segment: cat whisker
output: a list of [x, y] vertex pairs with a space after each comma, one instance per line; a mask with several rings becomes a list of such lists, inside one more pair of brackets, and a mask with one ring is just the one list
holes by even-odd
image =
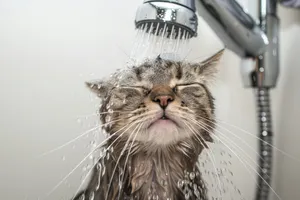
[[[131, 118], [132, 122], [137, 121], [137, 122], [141, 122], [140, 118], [143, 117], [147, 116], [146, 117], [148, 116], [146, 115], [150, 115], [158, 112], [156, 111], [150, 111], [141, 115], [135, 116], [136, 117], [132, 116]], [[113, 142], [111, 145], [110, 143], [110, 147], [114, 144]], [[118, 136], [118, 138], [122, 137], [120, 136], [122, 135]], [[120, 143], [118, 142], [116, 145], [117, 145]], [[137, 120], [138, 119], [140, 120]]]
[[[234, 146], [240, 151], [248, 158], [261, 170], [263, 170], [256, 161], [252, 158], [239, 146], [234, 142], [227, 137], [226, 136], [224, 133], [218, 132], [220, 133], [220, 137], [221, 135], [224, 139], [225, 140], [229, 143], [227, 144], [232, 144], [230, 145]], [[264, 159], [260, 156], [263, 161]], [[267, 176], [269, 178], [270, 178], [268, 174]]]
[[96, 130], [100, 128], [101, 127], [100, 125], [95, 127], [94, 127], [88, 130], [76, 137], [77, 138], [72, 139], [64, 144], [53, 149], [42, 154], [37, 157], [38, 158], [40, 158], [48, 155], [61, 149], [75, 141], [86, 135], [91, 132]]
[[[132, 142], [131, 141], [131, 145], [128, 151], [127, 157], [126, 157], [123, 170], [122, 181], [118, 184], [120, 184], [122, 183], [123, 185], [125, 173], [126, 167], [128, 160], [130, 153], [131, 155], [131, 150], [135, 141], [136, 138], [139, 133], [140, 129], [144, 124], [143, 122], [142, 122], [136, 132]], [[118, 199], [120, 199], [121, 192], [119, 192], [119, 196]], [[122, 188], [120, 188], [120, 191], [122, 191]]]
[[[40, 158], [46, 156], [59, 150], [76, 141], [86, 135], [95, 130], [97, 130], [97, 129], [102, 127], [116, 122], [121, 121], [125, 119], [132, 118], [130, 117], [126, 117], [128, 118], [123, 118], [111, 121], [104, 124], [102, 124], [100, 125], [90, 129], [86, 131], [80, 135], [64, 144], [49, 151], [44, 153], [37, 157]], [[149, 113], [151, 113], [150, 111]]]
[[[284, 155], [295, 161], [300, 162], [300, 159], [297, 158], [288, 153], [273, 145], [265, 141], [264, 141], [260, 138], [252, 133], [249, 132], [239, 127], [228, 123], [220, 119], [215, 119], [216, 121], [217, 122], [225, 124], [229, 126], [237, 129], [258, 140], [263, 142], [267, 145], [273, 148]], [[229, 131], [227, 132], [233, 135], [237, 138], [243, 141], [241, 138], [227, 129], [220, 125], [217, 125], [217, 123], [214, 123], [218, 126], [223, 129]], [[213, 123], [214, 122], [210, 120], [202, 117], [200, 117], [207, 121], [209, 121]], [[248, 143], [249, 148], [251, 148], [249, 144]], [[242, 143], [246, 143], [245, 141]], [[255, 151], [253, 148], [252, 149]]]
[[[272, 148], [277, 151], [295, 161], [300, 163], [300, 159], [288, 153], [277, 147], [276, 146], [269, 143], [265, 141], [264, 141], [260, 138], [254, 134], [239, 127], [235, 125], [229, 123], [217, 118], [214, 119], [216, 122], [213, 121], [204, 117], [199, 117], [209, 122], [214, 123], [215, 123], [215, 125], [223, 129], [223, 130], [227, 130], [229, 134], [236, 135], [234, 136], [239, 139], [244, 142], [243, 143], [247, 144], [246, 143], [243, 139], [239, 137], [235, 134], [222, 126], [216, 123], [217, 122], [227, 125], [236, 129], [243, 132], [244, 133], [251, 136], [252, 137], [260, 141], [264, 142], [264, 143]], [[248, 143], [247, 146], [255, 151], [254, 148], [250, 147], [250, 146]], [[180, 112], [176, 112], [179, 113], [180, 115]], [[261, 157], [260, 154], [259, 156]]]
[[[188, 153], [184, 151], [186, 150], [182, 148], [178, 148], [183, 154], [189, 158], [191, 158], [188, 154]], [[189, 148], [188, 144], [187, 146], [186, 143], [181, 143], [182, 145], [188, 148]], [[188, 134], [186, 132], [186, 127], [183, 127], [185, 131], [184, 131], [187, 135], [188, 137]], [[177, 133], [179, 134], [178, 130], [176, 128]]]
[[300, 159], [297, 158], [275, 146], [267, 142], [262, 140], [262, 139], [247, 131], [237, 126], [233, 125], [221, 120], [216, 119], [216, 121], [218, 121], [219, 122], [227, 125], [237, 129], [247, 134], [248, 135], [249, 135], [263, 142], [269, 146], [273, 148], [282, 154], [286, 156], [295, 161], [300, 162]]
[[108, 147], [108, 149], [112, 147], [112, 146], [115, 142], [116, 141], [123, 136], [124, 133], [129, 130], [132, 126], [137, 124], [143, 121], [141, 120], [135, 120], [137, 121], [133, 121], [129, 124], [131, 124], [131, 126], [127, 128], [124, 132], [121, 132], [123, 133], [119, 135], [116, 140], [111, 143]]
[[[219, 175], [217, 171], [216, 165], [216, 161], [213, 153], [210, 148], [207, 149], [209, 150], [208, 154], [213, 165], [217, 178], [219, 186], [220, 193], [220, 197], [222, 196], [221, 192], [223, 188], [222, 186], [221, 188], [221, 181]], [[184, 119], [183, 121], [195, 135], [195, 136], [202, 145], [203, 147], [208, 146], [205, 142], [204, 138], [202, 138], [200, 134], [198, 135], [196, 131], [196, 129], [195, 131], [189, 122], [184, 122]], [[200, 138], [197, 137], [199, 136]], [[189, 124], [186, 124], [187, 123]]]
[[[205, 127], [205, 126], [209, 126], [210, 125], [204, 124], [206, 125], [204, 126], [200, 124], [200, 123], [196, 122], [198, 123], [194, 123], [197, 125], [201, 128], [209, 132], [210, 132], [211, 136], [215, 137], [231, 151], [238, 159], [244, 166], [247, 171], [248, 171], [250, 175], [251, 173], [245, 164], [245, 163], [260, 177], [268, 186], [276, 196], [279, 200], [283, 200], [281, 198], [276, 192], [259, 173], [260, 172], [256, 172], [258, 171], [252, 167], [251, 164], [249, 164], [245, 159], [243, 163], [243, 159], [239, 156], [238, 156], [236, 152], [231, 149], [228, 145], [217, 136], [210, 131]], [[257, 185], [258, 185], [256, 181], [255, 181]]]
[[[178, 148], [184, 155], [190, 158], [190, 157], [186, 151], [185, 153], [185, 149], [181, 148]], [[194, 147], [190, 147], [187, 143], [183, 142], [180, 144], [189, 149], [191, 149]], [[186, 133], [187, 137], [189, 137], [188, 133], [187, 135], [187, 131], [186, 127], [188, 126], [183, 126], [184, 130], [185, 130], [184, 133]], [[169, 112], [174, 114], [175, 112], [173, 111], [169, 111]], [[178, 129], [176, 129], [177, 134], [179, 135]], [[176, 112], [176, 113], [181, 114], [177, 112]]]
[[[195, 124], [201, 128], [207, 131], [211, 134], [211, 136], [216, 138], [219, 141], [227, 148], [229, 149], [229, 151], [233, 153], [245, 168], [249, 174], [250, 174], [252, 179], [253, 179], [257, 186], [260, 186], [257, 183], [257, 182], [253, 176], [252, 176], [250, 171], [247, 166], [248, 165], [250, 165], [244, 160], [243, 162], [243, 159], [232, 149], [223, 141], [211, 131], [206, 128], [205, 126], [208, 126], [206, 125], [204, 126], [198, 123], [199, 122], [194, 122], [194, 124]], [[255, 172], [257, 171], [255, 170], [254, 170]]]
[[[253, 151], [260, 159], [265, 160], [259, 153], [244, 140], [240, 137], [235, 134], [231, 131], [223, 127], [216, 123], [211, 120], [207, 119], [203, 117], [199, 117], [202, 118], [204, 120], [205, 120], [212, 123], [216, 126], [221, 128], [231, 134], [236, 138], [238, 139]], [[232, 143], [238, 146], [242, 152], [244, 152], [245, 155], [249, 158], [253, 160], [246, 152], [235, 143], [231, 140]], [[216, 131], [223, 135], [223, 137], [224, 137], [228, 138], [229, 141], [230, 139], [223, 133], [219, 131], [217, 129]], [[258, 166], [259, 168], [259, 165], [255, 162], [257, 161], [252, 161]]]
[[114, 110], [110, 110], [105, 112], [97, 112], [92, 114], [86, 115], [80, 115], [76, 117], [77, 119], [80, 118], [88, 118], [94, 116], [99, 116], [107, 114], [111, 114], [115, 113], [122, 114], [133, 114], [138, 112], [142, 112], [140, 111], [144, 109], [145, 108], [142, 108], [138, 109], [127, 111]]
[[[81, 184], [77, 190], [73, 199], [71, 200], [75, 200], [74, 199], [77, 195], [80, 190], [86, 179], [93, 170], [95, 166], [96, 166], [98, 162], [95, 162], [95, 163], [89, 171], [83, 180]], [[113, 143], [117, 140], [118, 140], [119, 137], [117, 138], [113, 141]], [[108, 148], [110, 147], [106, 148], [106, 149], [110, 149]], [[100, 158], [98, 160], [102, 158], [100, 156]], [[125, 130], [124, 132], [126, 132]], [[109, 137], [108, 139], [110, 139]]]
[[[184, 149], [180, 148], [177, 149], [179, 150], [186, 156], [190, 158], [190, 156], [186, 153]], [[185, 131], [183, 132], [186, 132], [186, 127], [183, 127]], [[177, 132], [178, 133], [179, 133], [177, 129], [176, 128]]]
[[128, 111], [108, 111], [106, 112], [97, 112], [92, 114], [86, 115], [80, 115], [75, 117], [78, 118], [87, 118], [93, 116], [98, 116], [106, 114], [119, 113], [124, 113], [133, 112], [131, 111], [126, 112]]
[[137, 125], [129, 136], [125, 144], [125, 145], [122, 150], [116, 162], [115, 166], [113, 170], [113, 172], [111, 176], [111, 179], [110, 179], [106, 194], [105, 200], [107, 200], [107, 199], [109, 195], [110, 187], [111, 187], [115, 172], [116, 172], [116, 168], [118, 167], [119, 162], [125, 151], [127, 147], [131, 137], [135, 131], [138, 127]]
[[123, 127], [114, 133], [112, 134], [98, 145], [85, 157], [83, 158], [81, 162], [74, 167], [58, 184], [53, 187], [53, 189], [51, 189], [51, 191], [47, 193], [47, 196], [49, 196], [64, 182], [78, 167], [87, 159], [94, 153], [94, 151], [98, 149], [102, 145], [115, 135], [122, 130], [126, 128], [126, 129], [122, 134], [127, 131], [130, 127], [134, 125], [134, 123], [130, 123], [132, 124], [128, 124]]
[[[236, 154], [229, 146], [225, 144], [225, 142], [220, 139], [220, 138], [215, 135], [212, 135], [215, 137], [222, 143], [237, 157], [241, 163], [243, 163], [244, 167], [246, 168], [249, 173], [250, 174], [252, 173], [247, 169], [246, 165], [248, 165], [251, 169], [254, 172], [266, 183], [271, 190], [276, 196], [279, 200], [283, 200], [282, 199], [277, 193], [271, 186], [262, 176], [262, 175], [259, 174], [259, 172], [257, 172], [257, 170], [252, 167], [251, 164], [249, 164], [245, 159], [244, 162], [243, 161], [243, 159]], [[259, 184], [258, 186], [257, 182], [253, 176], [251, 176], [256, 183], [256, 184], [259, 188]]]
[[[221, 132], [222, 131], [214, 130], [220, 134], [220, 136], [224, 137], [228, 142], [230, 145], [230, 143], [237, 148], [247, 157], [261, 170], [262, 170], [262, 169], [253, 158], [250, 157], [242, 148], [229, 138], [226, 136], [227, 135]], [[253, 150], [260, 158], [260, 159], [265, 160], [262, 158], [263, 157], [259, 155], [250, 145], [240, 138], [240, 140], [241, 140]], [[208, 125], [204, 123], [198, 122], [199, 124], [203, 124], [204, 126], [208, 126]], [[269, 178], [271, 178], [268, 175], [266, 176]], [[229, 130], [225, 129], [226, 130], [229, 132], [230, 132]], [[213, 124], [217, 125], [216, 123]], [[237, 137], [239, 138], [238, 135]]]
[[[211, 134], [213, 134], [211, 131], [206, 128], [206, 126], [210, 127], [211, 129], [212, 127], [206, 124], [205, 123], [204, 128], [202, 124], [194, 119], [185, 117], [181, 115], [182, 118], [192, 121], [192, 122], [201, 128], [207, 131]], [[250, 172], [246, 166], [245, 166], [244, 162], [241, 161], [241, 162], [249, 173], [250, 173]], [[221, 142], [222, 142], [220, 139], [218, 140]], [[210, 150], [210, 148], [207, 149]], [[230, 150], [234, 151], [231, 149], [230, 149]], [[239, 156], [238, 159], [240, 159]], [[212, 163], [213, 165], [215, 164], [213, 163]], [[235, 153], [234, 154], [237, 156]], [[212, 160], [211, 157], [210, 159]], [[249, 165], [248, 162], [247, 164]], [[219, 178], [218, 174], [217, 175]], [[257, 184], [256, 181], [255, 183]], [[208, 154], [209, 156], [209, 153]], [[213, 153], [212, 154], [213, 156]]]
[[77, 138], [72, 139], [64, 144], [49, 151], [44, 153], [37, 157], [39, 158], [43, 157], [59, 150], [76, 141], [86, 135], [93, 131], [94, 131], [106, 125], [117, 122], [122, 120], [124, 119], [119, 119], [117, 120], [111, 121], [107, 123], [103, 124], [100, 125], [95, 127], [88, 130], [76, 137]]

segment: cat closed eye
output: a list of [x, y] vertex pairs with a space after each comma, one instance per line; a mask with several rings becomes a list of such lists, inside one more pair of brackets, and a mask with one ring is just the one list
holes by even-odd
[[193, 84], [195, 83], [191, 84], [179, 84], [173, 87], [172, 90], [174, 93], [179, 92], [177, 91], [185, 87], [190, 87], [194, 85], [197, 86], [197, 85], [200, 86], [197, 84]]
[[130, 91], [130, 90], [134, 90], [139, 92], [143, 94], [145, 96], [149, 95], [151, 91], [152, 90], [142, 86], [119, 86], [119, 88], [126, 89]]
[[197, 98], [198, 98], [202, 97], [205, 93], [204, 94], [203, 87], [201, 85], [196, 83], [196, 84], [180, 85], [175, 88], [177, 88], [177, 92], [179, 92], [186, 95], [191, 95]]
[[193, 83], [189, 84], [184, 84], [176, 85], [173, 89], [173, 90], [175, 93], [182, 90], [186, 88], [194, 88], [196, 90], [200, 90], [202, 89], [202, 85], [197, 83]]

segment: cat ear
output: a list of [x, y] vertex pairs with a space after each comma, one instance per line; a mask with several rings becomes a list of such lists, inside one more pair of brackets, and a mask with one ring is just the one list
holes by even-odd
[[222, 49], [212, 56], [205, 60], [200, 63], [196, 68], [196, 73], [204, 79], [204, 80], [208, 81], [212, 79], [218, 71], [218, 67], [217, 67], [221, 59], [223, 54], [224, 54], [225, 49]]
[[108, 84], [106, 82], [102, 81], [98, 81], [100, 80], [96, 81], [89, 81], [85, 82], [85, 84], [90, 90], [96, 94], [101, 98], [105, 97], [107, 94], [108, 88]]

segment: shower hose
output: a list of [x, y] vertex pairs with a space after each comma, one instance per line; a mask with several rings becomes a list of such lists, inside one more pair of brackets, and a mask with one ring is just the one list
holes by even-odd
[[256, 200], [268, 200], [270, 188], [271, 188], [271, 181], [272, 159], [272, 138], [273, 134], [272, 130], [270, 101], [269, 92], [269, 88], [259, 88], [256, 90], [257, 94], [257, 107], [259, 130], [259, 146], [260, 150], [259, 165], [260, 167], [258, 171], [259, 175], [258, 179], [258, 183], [256, 196]]

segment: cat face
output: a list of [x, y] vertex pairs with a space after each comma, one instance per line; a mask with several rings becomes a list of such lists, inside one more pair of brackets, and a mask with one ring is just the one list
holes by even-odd
[[105, 81], [87, 82], [88, 87], [102, 99], [102, 105], [100, 111], [100, 117], [103, 124], [109, 124], [106, 128], [109, 133], [131, 140], [152, 146], [163, 147], [176, 144], [183, 141], [192, 139], [198, 141], [199, 145], [205, 146], [205, 141], [212, 141], [210, 135], [214, 125], [214, 111], [213, 98], [207, 87], [207, 85], [213, 78], [217, 70], [217, 65], [223, 53], [223, 50], [201, 63], [194, 64], [164, 60], [159, 57], [155, 60], [146, 62], [138, 66], [115, 73], [112, 77]]

